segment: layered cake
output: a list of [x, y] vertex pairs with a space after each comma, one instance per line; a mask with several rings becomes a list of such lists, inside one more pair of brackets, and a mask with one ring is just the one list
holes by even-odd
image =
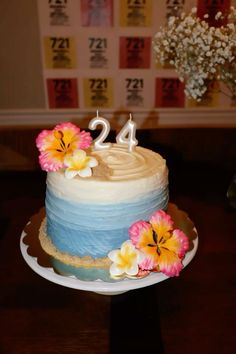
[[[47, 183], [45, 207], [46, 211], [46, 217], [40, 228], [40, 242], [45, 251], [59, 261], [75, 267], [94, 268], [107, 268], [114, 277], [126, 273], [133, 277], [141, 271], [160, 270], [157, 260], [164, 242], [173, 240], [173, 246], [178, 258], [178, 266], [181, 267], [181, 260], [187, 249], [187, 242], [183, 234], [173, 233], [173, 224], [166, 212], [169, 198], [168, 189], [168, 171], [165, 160], [157, 153], [145, 148], [137, 146], [130, 152], [125, 144], [110, 144], [108, 148], [95, 150], [89, 133], [82, 131], [71, 123], [58, 124], [52, 131], [44, 131], [39, 134], [36, 142], [40, 152], [39, 158], [41, 166], [47, 173]], [[121, 269], [116, 262], [127, 263], [127, 256], [130, 270], [124, 271], [127, 264]], [[146, 258], [144, 254], [147, 247], [150, 254]], [[163, 269], [168, 267], [165, 259], [165, 265]], [[180, 271], [179, 267], [174, 276]]]

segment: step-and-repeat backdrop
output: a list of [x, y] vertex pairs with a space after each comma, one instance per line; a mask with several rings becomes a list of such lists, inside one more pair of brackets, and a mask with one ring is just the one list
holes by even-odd
[[220, 94], [218, 88], [214, 87], [204, 98], [201, 102], [187, 100], [184, 93], [184, 85], [179, 80], [174, 70], [170, 68], [162, 68], [156, 64], [152, 48], [152, 42], [154, 35], [171, 15], [179, 16], [183, 12], [189, 12], [191, 8], [197, 6], [199, 15], [208, 13], [213, 20], [217, 11], [227, 12], [234, 0], [220, 0], [38, 0], [38, 7], [45, 96], [49, 109], [73, 108], [90, 109], [99, 108], [117, 110], [129, 109], [134, 110], [148, 110], [163, 107], [187, 107], [206, 106], [214, 107], [231, 105], [230, 98]]

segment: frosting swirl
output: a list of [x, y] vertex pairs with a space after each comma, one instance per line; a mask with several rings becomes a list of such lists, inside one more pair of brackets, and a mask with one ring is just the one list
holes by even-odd
[[161, 173], [165, 170], [166, 166], [165, 160], [158, 154], [150, 150], [140, 147], [136, 147], [133, 152], [129, 152], [127, 147], [125, 145], [113, 144], [111, 149], [105, 150], [95, 151], [91, 154], [100, 158], [104, 164], [112, 171], [112, 175], [107, 178], [113, 180], [124, 180], [140, 178], [150, 176], [158, 172]]
[[107, 150], [92, 151], [91, 155], [98, 158], [100, 168], [104, 171], [106, 169], [112, 172], [107, 174], [94, 175], [89, 178], [82, 178], [76, 177], [70, 180], [65, 178], [63, 171], [55, 172], [49, 172], [47, 176], [47, 185], [49, 190], [56, 196], [70, 200], [83, 202], [106, 203], [110, 203], [124, 201], [129, 201], [133, 199], [141, 199], [146, 195], [155, 191], [163, 192], [168, 187], [168, 171], [165, 160], [157, 153], [142, 147], [136, 146], [133, 152], [129, 152], [125, 145], [113, 144], [111, 148]]

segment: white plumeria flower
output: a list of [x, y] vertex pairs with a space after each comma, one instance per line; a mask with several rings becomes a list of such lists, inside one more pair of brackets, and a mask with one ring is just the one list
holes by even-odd
[[89, 177], [93, 174], [92, 173], [91, 167], [94, 167], [98, 165], [98, 164], [97, 160], [93, 157], [87, 156], [85, 151], [83, 150], [77, 150], [71, 155], [69, 155], [65, 157], [64, 161], [64, 165], [67, 167], [65, 171], [65, 176], [67, 179], [71, 179], [78, 175], [81, 177]]
[[138, 274], [139, 268], [138, 264], [142, 262], [143, 261], [145, 257], [143, 253], [136, 249], [135, 247], [130, 240], [124, 242], [119, 250], [113, 250], [109, 252], [108, 256], [113, 263], [110, 267], [110, 273], [112, 277], [122, 276], [120, 275], [126, 274], [129, 276], [134, 276]]

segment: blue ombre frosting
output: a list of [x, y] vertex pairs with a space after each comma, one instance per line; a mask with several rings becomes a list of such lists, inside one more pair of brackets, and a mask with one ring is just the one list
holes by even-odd
[[106, 257], [110, 250], [120, 248], [123, 242], [129, 238], [128, 229], [133, 223], [139, 220], [149, 220], [150, 216], [158, 209], [166, 209], [168, 202], [168, 171], [165, 160], [158, 154], [152, 151], [138, 146], [131, 154], [125, 145], [113, 144], [110, 149], [91, 152], [113, 174], [97, 176], [96, 174], [89, 178], [76, 177], [70, 180], [66, 179], [63, 171], [49, 172], [47, 178], [46, 208], [47, 220], [47, 234], [56, 248], [61, 252], [80, 257], [90, 256], [96, 259]]
[[87, 204], [64, 200], [56, 196], [47, 189], [46, 198], [47, 222], [47, 233], [53, 243], [59, 251], [82, 257], [89, 255], [94, 258], [98, 258], [107, 256], [108, 252], [114, 249], [120, 248], [121, 244], [129, 238], [128, 229], [136, 220], [148, 220], [154, 211], [167, 208], [168, 200], [168, 191], [166, 186], [163, 189], [149, 193], [144, 197], [138, 199], [131, 202], [110, 203], [108, 204], [96, 203]]

